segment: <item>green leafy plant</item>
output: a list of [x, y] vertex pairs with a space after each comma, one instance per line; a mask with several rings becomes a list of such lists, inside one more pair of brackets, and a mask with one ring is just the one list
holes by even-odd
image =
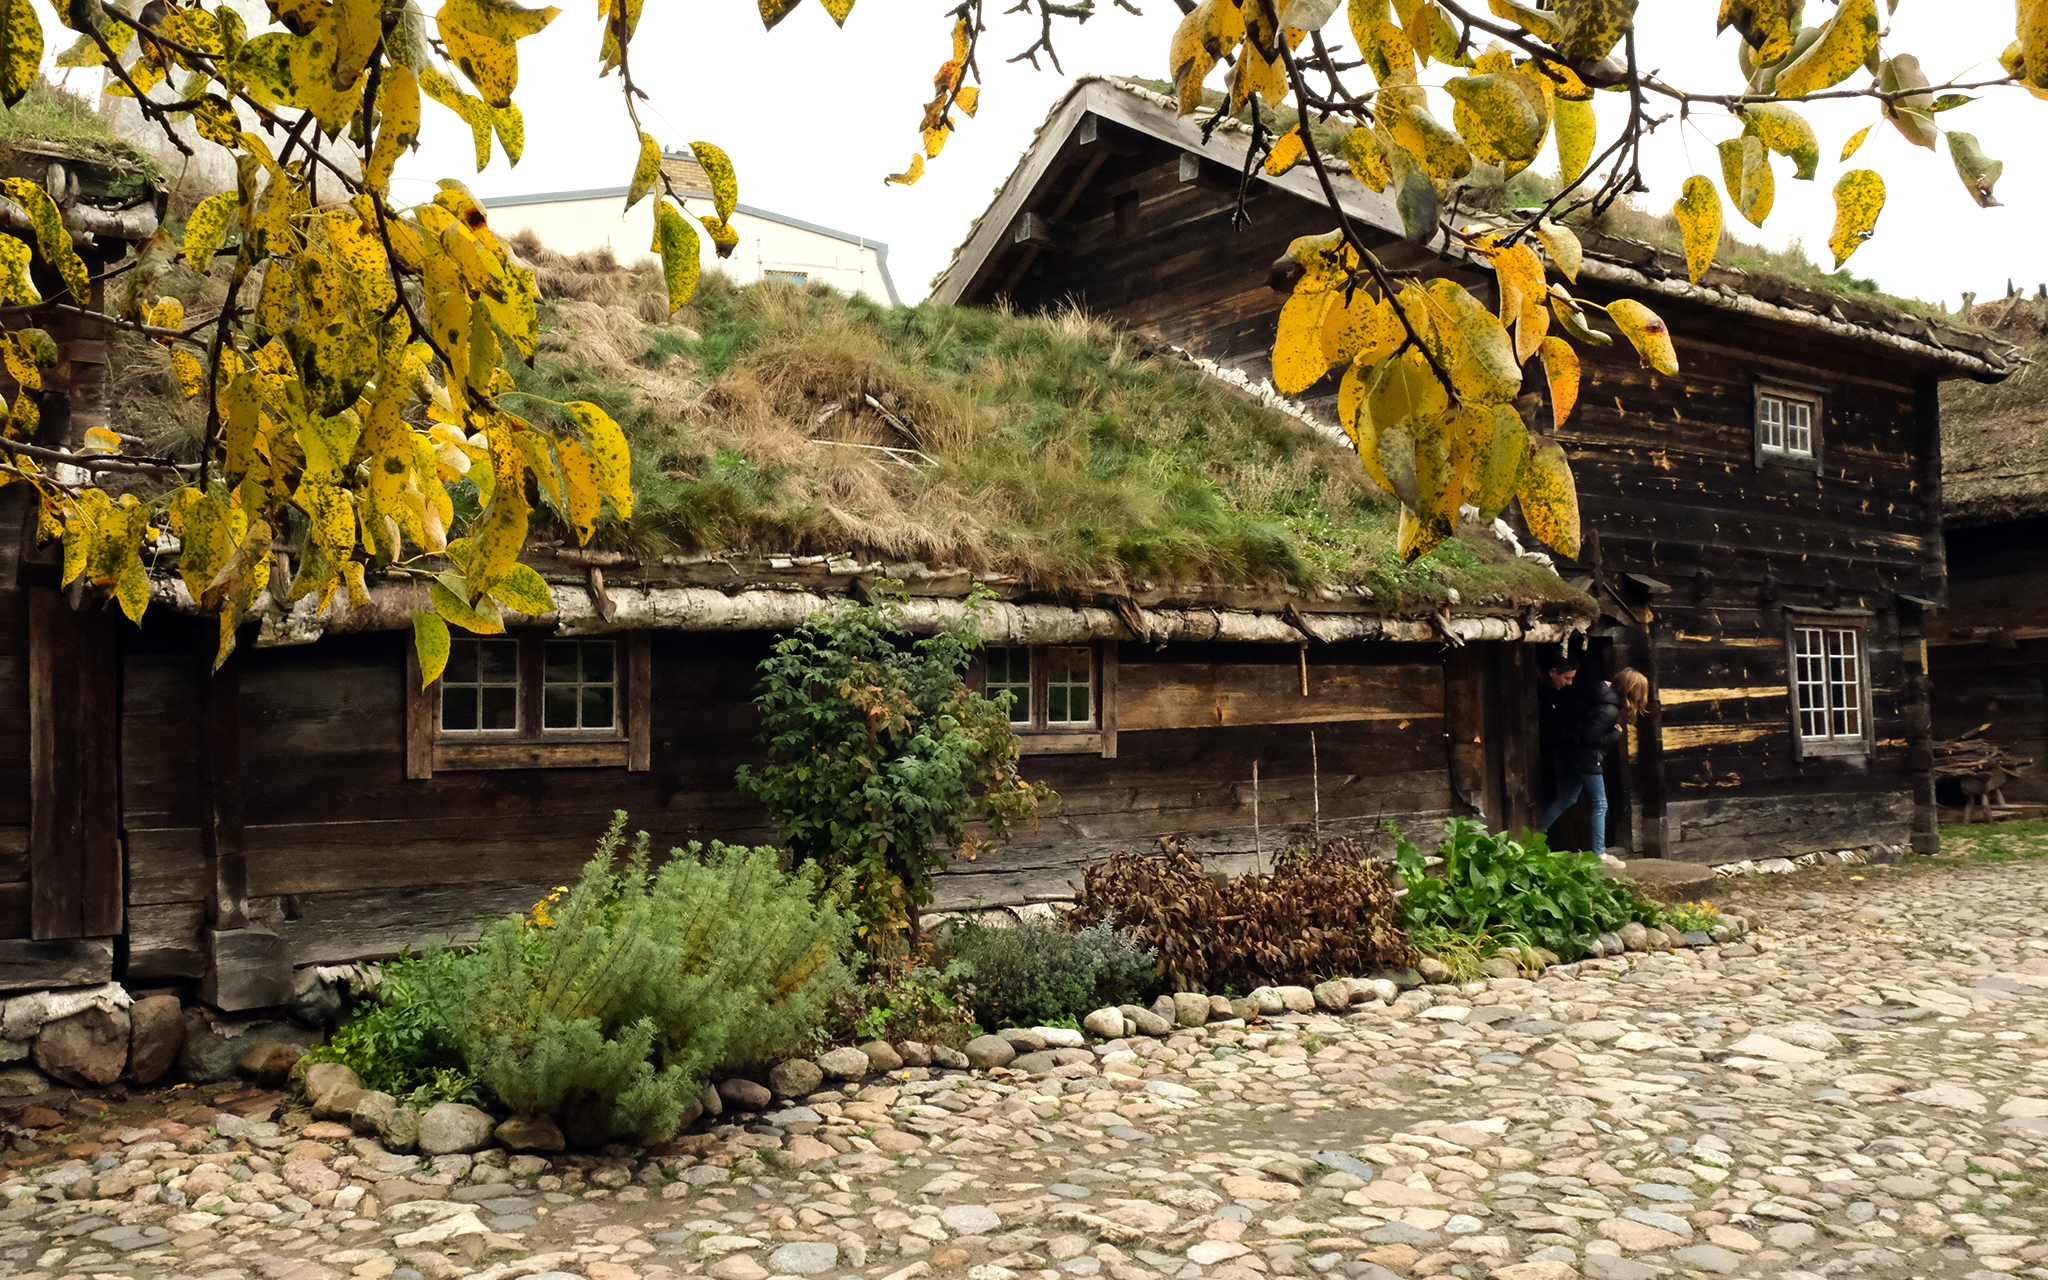
[[832, 1027], [832, 1039], [861, 1041], [884, 1040], [893, 1043], [906, 1040], [957, 1047], [982, 1032], [971, 1013], [968, 998], [973, 967], [960, 959], [932, 963], [928, 955], [919, 962], [876, 961], [866, 979], [840, 1000]]
[[1469, 937], [1483, 935], [1551, 951], [1568, 960], [1584, 956], [1589, 939], [1632, 921], [1655, 922], [1658, 909], [1636, 898], [1624, 883], [1606, 877], [1598, 854], [1552, 851], [1540, 833], [1520, 841], [1490, 833], [1468, 819], [1451, 819], [1438, 852], [1443, 864], [1439, 875], [1429, 875], [1422, 852], [1404, 839], [1398, 845], [1398, 867], [1408, 889], [1402, 920], [1411, 932], [1434, 927]]
[[848, 940], [848, 922], [820, 892], [815, 872], [783, 873], [774, 849], [692, 844], [653, 869], [644, 831], [616, 873], [625, 815], [619, 813], [575, 884], [526, 915], [507, 917], [488, 925], [468, 963], [446, 963], [430, 952], [430, 998], [467, 1068], [508, 1106], [523, 1115], [557, 1115], [570, 1139], [588, 1146], [609, 1137], [666, 1138], [715, 1066], [753, 1061], [798, 1047], [849, 978], [838, 956]]
[[381, 966], [381, 979], [360, 989], [364, 998], [352, 1015], [339, 1026], [327, 1044], [314, 1047], [308, 1055], [316, 1061], [339, 1062], [353, 1069], [366, 1088], [392, 1094], [417, 1107], [444, 1101], [475, 1100], [478, 1083], [463, 1069], [463, 1060], [449, 1036], [447, 1025], [428, 997], [432, 970], [451, 970], [472, 961], [466, 950], [440, 949], [423, 958], [403, 957]]
[[977, 587], [966, 620], [916, 640], [908, 639], [907, 598], [899, 582], [881, 582], [872, 590], [873, 603], [817, 613], [762, 661], [759, 697], [768, 763], [738, 770], [739, 788], [771, 809], [799, 860], [818, 867], [859, 920], [858, 933], [872, 954], [893, 954], [915, 930], [918, 910], [931, 900], [931, 880], [951, 846], [968, 855], [987, 842], [967, 837], [966, 821], [979, 818], [997, 840], [1054, 796], [1048, 787], [1018, 776], [1016, 740], [1004, 702], [987, 699], [964, 683], [963, 676], [981, 642], [977, 615], [993, 594]]
[[1081, 924], [1110, 921], [1158, 954], [1158, 971], [1181, 989], [1213, 991], [1318, 981], [1332, 975], [1357, 975], [1379, 968], [1413, 964], [1416, 954], [1400, 927], [1393, 878], [1352, 839], [1332, 839], [1315, 848], [1304, 844], [1277, 854], [1270, 873], [1241, 875], [1226, 881], [1212, 875], [1182, 841], [1163, 837], [1157, 856], [1123, 852], [1088, 867], [1074, 920]]
[[1464, 983], [1482, 980], [1490, 976], [1484, 962], [1506, 952], [1520, 965], [1527, 967], [1524, 949], [1528, 945], [1513, 934], [1498, 934], [1484, 931], [1471, 934], [1457, 932], [1442, 925], [1422, 925], [1410, 928], [1409, 935], [1419, 951], [1441, 962], [1450, 973], [1452, 982]]
[[1711, 931], [1720, 921], [1720, 912], [1712, 903], [1704, 901], [1678, 903], [1661, 908], [1661, 922], [1682, 932]]
[[972, 966], [976, 978], [970, 998], [976, 1018], [988, 1027], [1079, 1025], [1071, 1020], [1096, 1009], [1133, 1002], [1155, 978], [1154, 955], [1108, 922], [1069, 929], [1064, 921], [1025, 919], [1013, 927], [995, 927], [970, 919], [956, 922], [942, 946], [947, 954]]

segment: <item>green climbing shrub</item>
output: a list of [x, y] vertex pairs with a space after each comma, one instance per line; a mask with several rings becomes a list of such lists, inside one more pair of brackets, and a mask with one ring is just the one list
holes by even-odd
[[1658, 908], [1635, 897], [1626, 883], [1606, 877], [1598, 854], [1552, 851], [1541, 833], [1529, 834], [1520, 841], [1489, 832], [1469, 819], [1451, 819], [1438, 852], [1443, 866], [1432, 876], [1421, 851], [1404, 839], [1397, 846], [1398, 869], [1408, 889], [1403, 905], [1403, 924], [1410, 934], [1439, 928], [1468, 938], [1482, 935], [1499, 946], [1544, 948], [1569, 961], [1584, 955], [1593, 937], [1633, 921], [1655, 923]]
[[1156, 978], [1155, 955], [1108, 922], [1070, 929], [1064, 921], [1025, 919], [1013, 927], [995, 927], [971, 919], [955, 922], [940, 949], [948, 956], [971, 967], [974, 981], [967, 998], [977, 1020], [986, 1027], [1037, 1026], [1082, 1016], [1096, 1009], [1133, 1002]]
[[816, 612], [793, 634], [779, 639], [760, 667], [759, 707], [767, 763], [737, 771], [739, 790], [765, 804], [783, 828], [796, 858], [822, 867], [837, 896], [859, 918], [858, 933], [871, 954], [895, 955], [916, 926], [917, 910], [931, 901], [931, 879], [952, 848], [967, 853], [987, 842], [967, 837], [966, 822], [977, 818], [997, 840], [1054, 796], [1047, 786], [1020, 778], [1006, 695], [992, 702], [962, 679], [980, 644], [979, 614], [993, 594], [978, 586], [963, 621], [911, 640], [903, 584], [884, 580], [873, 586], [871, 604]]
[[815, 872], [784, 873], [773, 849], [692, 844], [653, 868], [644, 831], [616, 870], [626, 815], [618, 814], [574, 885], [525, 916], [506, 917], [487, 926], [467, 963], [443, 964], [430, 952], [430, 997], [464, 1063], [506, 1106], [523, 1115], [557, 1115], [573, 1141], [666, 1138], [716, 1066], [754, 1061], [798, 1047], [849, 977], [839, 956], [848, 942], [848, 921], [821, 893]]

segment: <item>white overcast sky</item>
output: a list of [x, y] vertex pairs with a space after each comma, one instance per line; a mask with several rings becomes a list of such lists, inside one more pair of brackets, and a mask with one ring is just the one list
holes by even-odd
[[[733, 155], [743, 202], [886, 242], [896, 285], [906, 301], [917, 301], [1015, 163], [1051, 105], [1080, 72], [1164, 76], [1167, 41], [1180, 15], [1171, 0], [1138, 0], [1143, 18], [1110, 7], [1081, 27], [1055, 25], [1065, 75], [1002, 61], [1031, 39], [1026, 18], [999, 15], [1004, 0], [990, 0], [980, 63], [985, 78], [979, 118], [967, 121], [916, 187], [885, 186], [882, 177], [907, 163], [932, 73], [950, 52], [942, 5], [858, 0], [843, 30], [812, 0], [767, 33], [747, 0], [682, 3], [649, 3], [632, 50], [639, 84], [651, 95], [642, 119], [665, 146], [708, 139]], [[1816, 260], [1825, 260], [1834, 181], [1846, 167], [1876, 167], [1886, 178], [1890, 196], [1876, 233], [1848, 265], [1895, 293], [1955, 303], [1961, 291], [2000, 295], [2009, 276], [2028, 288], [2048, 280], [2048, 238], [2040, 234], [2048, 201], [2048, 104], [2006, 88], [1938, 119], [1978, 136], [1985, 150], [2009, 166], [1996, 191], [2006, 207], [1980, 210], [1969, 198], [1946, 156], [1911, 146], [1886, 124], [1848, 166], [1835, 162], [1845, 138], [1877, 115], [1873, 103], [1822, 103], [1805, 108], [1821, 137], [1823, 161], [1815, 181], [1794, 183], [1780, 160], [1776, 208], [1762, 233], [1727, 212], [1737, 231], [1775, 243], [1802, 236]], [[425, 146], [400, 172], [418, 179], [460, 175], [482, 196], [624, 185], [634, 163], [635, 141], [614, 80], [595, 78], [599, 29], [587, 0], [577, 0], [542, 34], [522, 42], [521, 104], [529, 128], [524, 161], [508, 169], [501, 154], [477, 175], [466, 127], [429, 102]], [[1935, 82], [1995, 77], [1997, 55], [2014, 36], [2012, 0], [1903, 0], [1886, 50], [1916, 52]], [[1713, 37], [1713, 0], [1651, 0], [1641, 11], [1640, 56], [1670, 82], [1715, 93], [1739, 89], [1734, 32]], [[1661, 127], [1650, 144], [1649, 207], [1666, 210], [1688, 172], [1720, 176], [1714, 144], [1738, 131], [1727, 118], [1704, 115]], [[1325, 32], [1332, 42], [1350, 44], [1341, 6]], [[1827, 0], [1806, 0], [1809, 22], [1832, 10]], [[1601, 107], [1610, 125], [1618, 96], [1603, 93]], [[53, 47], [69, 39], [51, 23]]]

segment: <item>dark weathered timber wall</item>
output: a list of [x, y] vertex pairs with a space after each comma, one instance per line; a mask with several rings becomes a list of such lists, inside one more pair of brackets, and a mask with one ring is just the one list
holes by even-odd
[[30, 824], [30, 742], [27, 592], [19, 586], [21, 532], [30, 509], [28, 485], [13, 485], [0, 490], [0, 938], [28, 938], [31, 933], [28, 857]]
[[2007, 802], [2048, 802], [2048, 517], [1950, 530], [1947, 536], [1950, 576], [1949, 604], [1928, 626], [1929, 656], [1934, 688], [1934, 731], [1937, 738], [1951, 738], [1989, 724], [1985, 737], [2015, 754], [2035, 761], [2034, 767], [2003, 789]]
[[[767, 637], [663, 634], [653, 637], [652, 771], [638, 774], [611, 768], [440, 772], [426, 781], [405, 778], [404, 636], [331, 637], [311, 646], [238, 653], [249, 911], [288, 939], [298, 963], [331, 962], [408, 950], [432, 935], [472, 935], [480, 917], [523, 909], [580, 868], [613, 811], [622, 808], [664, 848], [690, 840], [772, 841], [765, 814], [733, 791], [734, 768], [755, 756], [754, 671]], [[1024, 772], [1050, 783], [1063, 798], [1038, 829], [940, 878], [940, 908], [1065, 894], [1087, 859], [1179, 832], [1232, 865], [1254, 853], [1252, 763], [1259, 762], [1258, 838], [1267, 850], [1314, 826], [1319, 802], [1324, 830], [1368, 835], [1390, 818], [1418, 838], [1454, 810], [1444, 732], [1443, 662], [1431, 646], [1351, 645], [1317, 653], [1309, 672], [1335, 722], [1250, 723], [1121, 733], [1119, 756], [1028, 756]], [[197, 822], [199, 705], [211, 638], [172, 624], [132, 640], [124, 657], [123, 777], [132, 978], [191, 977], [201, 972], [206, 870]], [[1230, 657], [1248, 663], [1246, 684], [1276, 706], [1231, 699], [1239, 715], [1299, 717], [1297, 652], [1182, 645], [1163, 653], [1127, 644], [1119, 664], [1125, 672], [1213, 670], [1229, 686]]]
[[[1676, 588], [1664, 596], [1627, 595], [1636, 616], [1601, 598], [1636, 637], [1634, 660], [1651, 669], [1665, 699], [1629, 778], [1639, 784], [1637, 846], [1706, 862], [1872, 843], [1905, 843], [1924, 774], [1927, 716], [1915, 614], [1901, 615], [1897, 592], [1938, 600], [1943, 592], [1937, 427], [1930, 369], [1899, 352], [1658, 298], [1651, 301], [1673, 331], [1683, 372], [1667, 378], [1643, 367], [1626, 343], [1581, 352], [1586, 372], [1578, 409], [1557, 434], [1574, 462], [1587, 545], [1575, 571], [1630, 594], [1626, 573], [1644, 574]], [[1053, 308], [1074, 301], [1154, 337], [1262, 377], [1283, 295], [1266, 288], [1267, 266], [1294, 237], [1328, 230], [1328, 212], [1288, 194], [1263, 189], [1247, 207], [1248, 225], [1233, 226], [1234, 189], [1182, 180], [1179, 148], [1148, 140], [1095, 169], [1084, 191], [1061, 191], [1063, 248], [1041, 250], [1006, 283], [1020, 309]], [[1784, 610], [1829, 604], [1873, 613], [1870, 661], [1877, 748], [1870, 760], [1796, 760], [1792, 747]], [[1753, 396], [1760, 378], [1816, 388], [1825, 400], [1819, 471], [1757, 464]], [[1616, 295], [1585, 279], [1579, 292], [1603, 303]], [[1470, 273], [1459, 278], [1486, 297], [1490, 280]], [[1323, 403], [1333, 394], [1328, 379], [1304, 398]]]

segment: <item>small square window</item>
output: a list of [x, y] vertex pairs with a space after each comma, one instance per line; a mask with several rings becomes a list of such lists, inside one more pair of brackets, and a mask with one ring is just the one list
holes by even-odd
[[443, 674], [440, 724], [443, 731], [464, 732], [516, 733], [519, 728], [518, 641], [456, 639], [451, 644], [448, 665]]
[[1772, 461], [1812, 467], [1817, 457], [1819, 404], [1818, 398], [1796, 393], [1759, 389], [1756, 399], [1756, 448], [1759, 462]]
[[985, 652], [986, 671], [985, 694], [992, 700], [1007, 692], [1011, 698], [1008, 715], [1011, 724], [1028, 726], [1033, 722], [1030, 660], [1031, 650], [1025, 647], [992, 647]]
[[1093, 685], [1092, 652], [1088, 647], [1059, 646], [1046, 649], [1047, 671], [1047, 703], [1046, 720], [1049, 725], [1070, 726], [1092, 724], [1091, 694]]
[[614, 727], [614, 643], [608, 640], [546, 640], [544, 647], [542, 694], [543, 729], [547, 730], [610, 729]]

